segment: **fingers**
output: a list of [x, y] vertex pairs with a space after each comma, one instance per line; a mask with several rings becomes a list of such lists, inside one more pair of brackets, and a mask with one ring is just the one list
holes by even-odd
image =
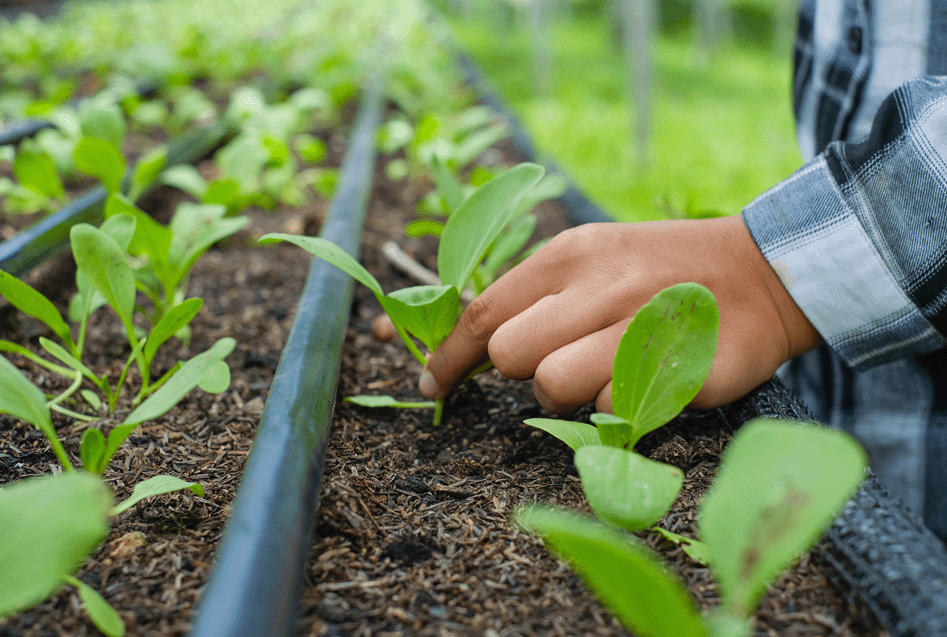
[[[597, 399], [605, 387], [610, 385], [612, 373], [612, 363], [619, 341], [628, 321], [626, 320], [573, 341], [557, 349], [544, 358], [537, 366], [533, 384], [534, 394], [542, 407], [555, 414], [567, 414], [587, 403]], [[610, 389], [608, 403], [610, 406]]]
[[469, 373], [488, 359], [488, 345], [495, 331], [513, 317], [525, 311], [544, 297], [558, 293], [558, 278], [554, 276], [542, 276], [542, 259], [526, 260], [498, 280], [468, 306], [450, 334], [430, 357], [419, 381], [419, 388], [422, 394], [433, 399], [443, 398], [467, 377]]
[[[516, 379], [526, 379], [538, 374], [540, 365], [554, 352], [563, 348], [567, 355], [578, 356], [575, 360], [567, 362], [570, 369], [581, 369], [592, 362], [581, 356], [598, 340], [584, 341], [584, 337], [593, 334], [606, 327], [615, 320], [607, 304], [593, 301], [584, 290], [571, 288], [561, 293], [545, 297], [498, 327], [488, 344], [489, 356], [495, 367], [506, 377]], [[556, 361], [563, 361], [563, 356], [554, 356], [546, 365], [546, 369]], [[595, 348], [597, 353], [608, 353], [600, 348]]]

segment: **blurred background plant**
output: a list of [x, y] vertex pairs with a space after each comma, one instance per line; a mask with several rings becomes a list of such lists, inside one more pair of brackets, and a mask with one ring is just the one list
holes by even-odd
[[532, 134], [539, 149], [553, 155], [596, 202], [618, 219], [635, 220], [732, 214], [800, 166], [801, 159], [795, 143], [791, 109], [791, 53], [795, 27], [794, 0], [436, 0], [458, 38]]

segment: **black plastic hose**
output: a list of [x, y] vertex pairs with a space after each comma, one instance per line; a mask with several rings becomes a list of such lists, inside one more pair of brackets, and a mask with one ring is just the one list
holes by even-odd
[[[947, 548], [933, 533], [906, 510], [900, 501], [891, 496], [872, 474], [847, 504], [814, 552], [814, 557], [830, 565], [835, 583], [853, 595], [859, 603], [873, 612], [881, 625], [894, 637], [947, 637]], [[794, 420], [815, 421], [807, 407], [777, 380], [773, 379], [739, 401], [718, 412], [734, 430], [755, 417], [766, 416]], [[524, 160], [536, 161], [536, 156], [532, 140], [517, 118], [508, 109], [471, 58], [453, 45], [468, 82], [481, 96], [512, 127], [512, 143]], [[612, 220], [573, 186], [559, 201], [567, 208], [569, 220], [578, 223]], [[545, 158], [544, 163], [560, 174], [566, 175], [551, 159]]]
[[[342, 343], [350, 312], [353, 285], [350, 277], [320, 259], [314, 259], [289, 337], [274, 378], [240, 486], [216, 556], [216, 564], [200, 606], [191, 637], [277, 637], [295, 633], [305, 563], [308, 557], [339, 373]], [[367, 89], [341, 170], [339, 186], [320, 235], [357, 258], [374, 166], [375, 132], [380, 118], [381, 96], [377, 89]]]
[[[83, 222], [96, 224], [102, 220], [106, 192], [104, 188], [98, 187], [84, 194], [54, 214], [47, 217], [15, 237], [0, 244], [0, 269], [18, 277], [61, 251], [69, 243], [69, 233], [72, 226]], [[223, 141], [228, 132], [227, 126], [219, 122], [211, 126], [196, 130], [169, 144], [167, 166], [183, 163], [191, 163], [207, 155]]]

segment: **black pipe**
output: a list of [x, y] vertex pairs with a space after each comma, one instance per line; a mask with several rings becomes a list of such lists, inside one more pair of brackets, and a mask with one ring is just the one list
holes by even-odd
[[16, 143], [27, 137], [31, 137], [42, 130], [56, 127], [50, 121], [38, 119], [16, 120], [7, 126], [0, 123], [0, 146], [12, 144]]
[[[10, 240], [0, 243], [0, 269], [16, 276], [21, 275], [58, 253], [68, 245], [70, 228], [79, 222], [98, 224], [102, 219], [106, 192], [104, 188], [98, 187], [84, 194], [54, 214], [47, 217]], [[227, 126], [222, 123], [217, 124], [194, 131], [169, 144], [167, 160], [167, 166], [183, 163], [191, 163], [207, 155], [222, 142], [228, 132]]]
[[[333, 412], [343, 338], [348, 321], [353, 285], [349, 276], [320, 259], [314, 258], [288, 341], [275, 374], [248, 461], [217, 555], [214, 569], [200, 606], [191, 637], [276, 637], [295, 634], [305, 564], [310, 548], [326, 446]], [[371, 87], [363, 97], [361, 107], [341, 171], [340, 183], [320, 235], [357, 258], [374, 165], [375, 137], [381, 110], [381, 93]]]

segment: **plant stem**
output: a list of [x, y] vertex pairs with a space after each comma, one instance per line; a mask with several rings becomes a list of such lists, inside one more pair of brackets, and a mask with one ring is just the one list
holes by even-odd
[[98, 419], [96, 417], [78, 413], [62, 406], [57, 404], [49, 404], [50, 409], [57, 412], [68, 416], [72, 418], [86, 422], [92, 422]]
[[444, 405], [444, 398], [435, 400], [434, 414], [433, 419], [433, 424], [438, 427], [441, 423], [443, 413]]

